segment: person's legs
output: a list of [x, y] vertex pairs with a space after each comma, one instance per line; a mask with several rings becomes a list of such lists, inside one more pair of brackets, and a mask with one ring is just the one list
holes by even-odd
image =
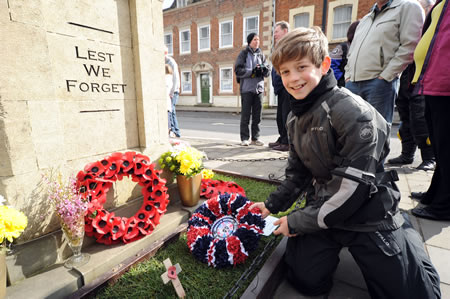
[[278, 105], [280, 105], [280, 98], [281, 100], [281, 131], [279, 126], [280, 138], [280, 143], [285, 145], [289, 145], [286, 124], [288, 116], [291, 110], [290, 103], [290, 94], [284, 89], [283, 88], [278, 97], [279, 100]]
[[251, 132], [251, 140], [254, 141], [258, 140], [260, 135], [260, 130], [259, 125], [261, 121], [262, 115], [262, 105], [263, 93], [259, 93], [261, 94], [251, 94], [253, 95], [251, 113], [252, 117]]
[[359, 83], [362, 83], [360, 96], [368, 102], [384, 117], [387, 122], [391, 124], [393, 119], [394, 104], [398, 94], [398, 77], [390, 82], [382, 79], [375, 78], [375, 79], [364, 81]]
[[339, 254], [341, 247], [338, 243], [333, 240], [331, 230], [325, 230], [320, 232], [312, 234], [307, 234], [300, 236], [289, 238], [287, 243], [286, 250], [284, 257], [284, 261], [288, 267], [287, 276], [288, 281], [301, 293], [308, 296], [315, 296], [327, 293], [332, 288], [333, 280], [332, 278], [339, 262]]
[[400, 89], [399, 95], [396, 101], [396, 104], [400, 118], [401, 124], [398, 133], [401, 140], [402, 148], [401, 155], [395, 158], [388, 160], [388, 163], [401, 165], [406, 164], [411, 164], [414, 159], [414, 155], [417, 147], [413, 137], [411, 128], [410, 109], [410, 97], [408, 92], [404, 86], [402, 81]]
[[436, 165], [435, 161], [434, 152], [431, 144], [427, 142], [429, 135], [427, 124], [425, 118], [425, 100], [424, 96], [417, 95], [410, 98], [410, 115], [411, 131], [415, 142], [419, 147], [421, 152], [422, 162], [417, 168], [423, 170], [434, 170]]
[[252, 94], [250, 93], [242, 93], [241, 96], [241, 109], [240, 130], [240, 135], [241, 141], [244, 141], [249, 140], [250, 135], [249, 132], [249, 126], [251, 110], [252, 100]]
[[178, 101], [179, 93], [177, 92], [175, 92], [172, 98], [172, 103], [171, 122], [172, 120], [171, 126], [171, 130], [174, 132], [177, 137], [180, 137], [180, 131], [176, 115], [176, 105]]
[[430, 131], [430, 136], [432, 145], [435, 150], [437, 166], [433, 176], [431, 184], [426, 196], [426, 201], [429, 205], [425, 209], [441, 219], [450, 219], [450, 154], [450, 139], [448, 133], [448, 129], [450, 126], [450, 118], [448, 115], [448, 111], [450, 111], [450, 97], [444, 97], [426, 96], [426, 104], [429, 108], [430, 112], [430, 119], [432, 128]]
[[400, 228], [394, 231], [382, 231], [366, 233], [360, 233], [358, 238], [354, 239], [349, 246], [349, 250], [363, 273], [370, 295], [374, 298], [415, 298], [419, 299], [424, 298], [440, 298], [440, 281], [438, 273], [432, 264], [424, 249], [422, 241], [419, 235], [406, 219], [405, 224]]

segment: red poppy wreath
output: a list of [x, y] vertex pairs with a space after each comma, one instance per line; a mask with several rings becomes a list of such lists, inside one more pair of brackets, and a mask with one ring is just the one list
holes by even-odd
[[[169, 201], [167, 192], [166, 181], [160, 177], [160, 170], [155, 170], [155, 164], [150, 163], [150, 159], [146, 156], [135, 152], [128, 152], [124, 153], [116, 152], [100, 161], [93, 162], [85, 166], [84, 171], [80, 171], [77, 176], [77, 187], [83, 197], [89, 200], [88, 212], [85, 218], [85, 227], [86, 235], [95, 237], [97, 242], [105, 244], [114, 244], [120, 241], [127, 243], [137, 240], [147, 235], [151, 234], [154, 229], [159, 223], [160, 217], [166, 212], [166, 208]], [[140, 209], [130, 218], [115, 216], [114, 212], [110, 213], [103, 208], [108, 190], [111, 188], [113, 182], [122, 180], [124, 176], [131, 176], [132, 181], [136, 182], [142, 187], [143, 203]]]

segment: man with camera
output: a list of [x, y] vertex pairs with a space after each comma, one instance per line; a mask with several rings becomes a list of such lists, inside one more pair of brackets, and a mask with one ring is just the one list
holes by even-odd
[[[270, 66], [266, 64], [266, 59], [259, 46], [260, 42], [259, 37], [256, 33], [250, 33], [247, 37], [248, 46], [241, 51], [235, 63], [235, 73], [239, 84], [240, 82], [241, 104], [240, 137], [242, 146], [256, 145], [261, 146], [265, 144], [259, 140], [260, 132], [259, 124], [261, 120], [262, 112], [262, 103], [264, 92], [264, 77], [268, 77], [270, 73]], [[250, 118], [252, 118], [251, 131], [249, 130]]]

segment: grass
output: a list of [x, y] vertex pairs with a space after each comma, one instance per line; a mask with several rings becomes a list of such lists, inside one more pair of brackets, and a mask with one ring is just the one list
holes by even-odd
[[[225, 296], [252, 262], [263, 250], [266, 244], [272, 240], [275, 236], [262, 237], [259, 243], [258, 249], [252, 252], [245, 263], [237, 266], [223, 269], [216, 269], [198, 261], [192, 256], [186, 244], [186, 236], [184, 232], [175, 240], [157, 252], [155, 256], [141, 263], [136, 264], [126, 273], [119, 278], [114, 285], [108, 285], [90, 296], [94, 298], [177, 298], [176, 294], [170, 282], [164, 286], [160, 276], [165, 270], [163, 262], [169, 256], [173, 264], [180, 263], [182, 270], [179, 277], [188, 298], [221, 298]], [[276, 189], [275, 185], [243, 178], [237, 178], [216, 174], [214, 178], [226, 181], [234, 181], [245, 189], [247, 198], [252, 201], [264, 201], [270, 193]], [[259, 269], [256, 269], [250, 277], [242, 285], [233, 298], [239, 298], [253, 279]], [[266, 260], [270, 252], [263, 256]]]

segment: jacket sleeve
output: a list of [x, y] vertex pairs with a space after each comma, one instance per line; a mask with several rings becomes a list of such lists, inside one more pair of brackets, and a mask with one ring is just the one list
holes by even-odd
[[288, 163], [285, 172], [286, 179], [278, 186], [277, 190], [271, 193], [265, 202], [265, 206], [272, 213], [276, 213], [287, 210], [295, 201], [303, 190], [310, 184], [312, 177], [310, 172], [302, 162], [293, 149], [289, 151]]
[[246, 57], [248, 54], [246, 50], [242, 50], [238, 56], [238, 57], [235, 63], [234, 70], [235, 68], [235, 73], [238, 78], [246, 78], [250, 77], [252, 73], [252, 69], [247, 69], [246, 66]]
[[370, 185], [357, 182], [347, 177], [354, 177], [374, 182], [378, 162], [385, 157], [389, 133], [389, 126], [380, 115], [377, 115], [376, 111], [364, 104], [357, 107], [346, 105], [343, 100], [339, 105], [338, 112], [333, 111], [330, 118], [335, 132], [336, 142], [341, 145], [336, 155], [336, 161], [340, 158], [345, 162], [330, 171], [330, 179], [321, 183], [320, 188], [315, 188], [319, 190], [325, 190], [325, 195], [318, 193], [314, 201], [310, 201], [306, 208], [295, 212], [288, 216], [288, 222], [290, 233], [310, 233], [320, 230], [340, 226], [353, 215], [358, 212], [359, 208], [369, 199]]
[[396, 77], [400, 75], [403, 70], [411, 63], [413, 62], [413, 56], [415, 48], [420, 39], [422, 28], [424, 21], [424, 13], [418, 2], [414, 1], [406, 1], [402, 6], [402, 10], [400, 18], [399, 39], [399, 46], [395, 53], [393, 58], [389, 62], [380, 75], [381, 77], [390, 82]]

